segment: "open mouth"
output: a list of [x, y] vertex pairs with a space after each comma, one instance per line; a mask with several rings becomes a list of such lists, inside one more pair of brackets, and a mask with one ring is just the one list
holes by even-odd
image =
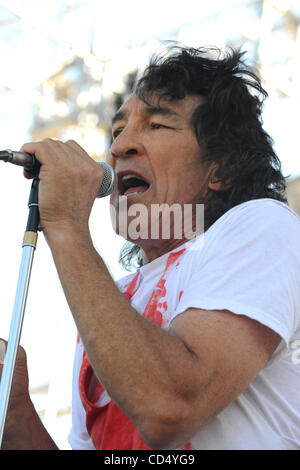
[[150, 184], [145, 180], [141, 177], [135, 174], [131, 173], [126, 173], [128, 174], [123, 174], [123, 176], [119, 177], [119, 189], [120, 195], [122, 195], [126, 196], [135, 194], [140, 193], [144, 193], [150, 186]]

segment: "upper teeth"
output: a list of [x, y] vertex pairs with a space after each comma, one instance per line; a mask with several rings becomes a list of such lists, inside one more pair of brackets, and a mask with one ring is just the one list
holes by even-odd
[[124, 175], [122, 178], [123, 181], [131, 178], [137, 178], [137, 176], [133, 174], [126, 174], [128, 175]]

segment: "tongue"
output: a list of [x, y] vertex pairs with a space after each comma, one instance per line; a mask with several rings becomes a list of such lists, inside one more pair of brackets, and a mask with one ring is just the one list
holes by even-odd
[[144, 192], [149, 188], [146, 186], [138, 186], [136, 187], [132, 187], [127, 189], [124, 193], [124, 195], [132, 194], [133, 193], [140, 193]]

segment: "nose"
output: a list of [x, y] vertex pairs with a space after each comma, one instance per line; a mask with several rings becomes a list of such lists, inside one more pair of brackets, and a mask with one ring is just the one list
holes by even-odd
[[125, 130], [120, 134], [119, 134], [113, 142], [110, 148], [111, 160], [114, 160], [114, 164], [117, 159], [121, 159], [131, 157], [138, 157], [143, 155], [145, 151], [143, 144], [138, 141], [137, 139], [132, 136], [129, 136]]

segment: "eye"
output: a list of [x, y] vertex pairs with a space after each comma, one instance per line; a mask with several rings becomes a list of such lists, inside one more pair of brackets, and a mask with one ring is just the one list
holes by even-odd
[[151, 123], [151, 128], [153, 129], [168, 128], [170, 127], [157, 123]]
[[112, 132], [112, 136], [114, 139], [118, 137], [118, 135], [122, 132], [123, 128], [115, 128], [117, 129], [113, 129]]

